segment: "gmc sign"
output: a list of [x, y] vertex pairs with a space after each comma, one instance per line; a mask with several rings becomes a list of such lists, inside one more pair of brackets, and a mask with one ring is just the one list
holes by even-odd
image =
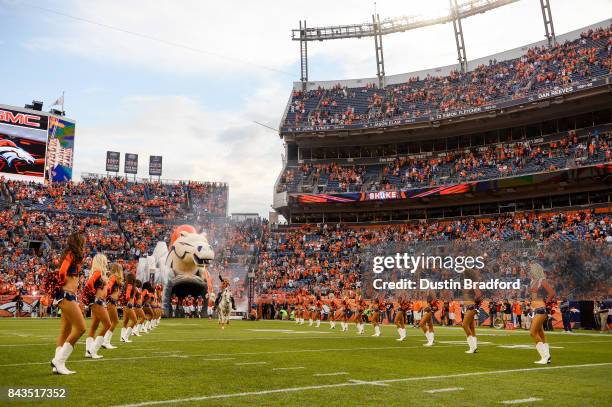
[[18, 126], [23, 127], [33, 128], [43, 130], [47, 130], [47, 118], [39, 115], [35, 115], [16, 111], [0, 109], [0, 123], [4, 123]]

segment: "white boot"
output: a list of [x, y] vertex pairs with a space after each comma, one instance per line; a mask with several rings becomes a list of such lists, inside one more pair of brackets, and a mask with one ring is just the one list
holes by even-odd
[[468, 336], [467, 338], [467, 342], [469, 346], [469, 350], [467, 351], [464, 352], [466, 353], [475, 353], [475, 349], [473, 339], [475, 338], [472, 336]]
[[330, 329], [333, 329], [331, 330], [335, 329], [335, 321], [330, 321]]
[[126, 342], [125, 338], [126, 334], [127, 328], [123, 327], [121, 328], [120, 337], [120, 341], [122, 342]]
[[112, 338], [113, 334], [113, 331], [109, 330], [105, 333], [102, 346], [106, 349], [116, 349], [116, 346], [113, 346], [111, 343]]
[[133, 334], [136, 336], [141, 336], [140, 334], [140, 330], [142, 326], [142, 324], [137, 324], [134, 329]]
[[93, 348], [94, 338], [88, 336], [86, 339], [85, 344], [86, 347], [85, 352], [85, 357], [87, 358], [91, 358], [92, 356], [91, 349]]
[[309, 323], [308, 326], [312, 326], [313, 324], [313, 320], [311, 319], [309, 319]]
[[317, 320], [316, 325], [317, 328], [319, 328], [321, 323], [321, 321], [319, 320]]
[[399, 335], [399, 338], [395, 340], [399, 341], [403, 341], [405, 338], [404, 333], [403, 335], [403, 330], [402, 328], [398, 328], [397, 330]]
[[60, 349], [60, 350], [55, 353], [59, 353], [51, 362], [52, 366], [56, 369], [55, 372], [62, 375], [67, 375], [77, 373], [74, 371], [72, 371], [66, 368], [65, 363], [69, 357], [73, 350], [72, 345], [67, 341]]
[[57, 360], [59, 358], [62, 347], [57, 346], [55, 350], [55, 354], [51, 364], [52, 365], [52, 369], [53, 373], [57, 373], [57, 369], [56, 368], [53, 364], [53, 360]]
[[548, 343], [544, 343], [544, 347], [545, 355], [547, 360], [547, 364], [550, 364], [551, 362], [551, 356], [550, 352], [549, 345]]
[[98, 351], [102, 345], [104, 338], [103, 336], [97, 336], [93, 343], [92, 347], [89, 351], [90, 354], [92, 359], [99, 359], [103, 358], [103, 356], [98, 354]]
[[422, 346], [426, 346], [429, 347], [433, 345], [433, 340], [432, 333], [430, 332], [426, 332], [425, 335], [427, 339], [427, 343], [426, 343]]
[[378, 337], [379, 337], [381, 333], [380, 328], [378, 325], [374, 327], [374, 329], [375, 333], [371, 336]]
[[129, 343], [131, 343], [130, 336], [132, 335], [133, 329], [132, 327], [128, 327], [126, 330], [125, 339], [124, 337], [124, 342]]
[[542, 342], [538, 342], [536, 345], [536, 349], [541, 358], [539, 361], [535, 361], [534, 363], [537, 364], [547, 364], [548, 360], [546, 356], [545, 348], [543, 343]]

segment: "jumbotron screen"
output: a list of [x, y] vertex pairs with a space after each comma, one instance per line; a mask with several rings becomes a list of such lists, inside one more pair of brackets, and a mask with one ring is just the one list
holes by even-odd
[[72, 174], [75, 130], [75, 121], [38, 111], [10, 106], [0, 105], [0, 173], [6, 173], [14, 177], [34, 180], [67, 181], [72, 179]]

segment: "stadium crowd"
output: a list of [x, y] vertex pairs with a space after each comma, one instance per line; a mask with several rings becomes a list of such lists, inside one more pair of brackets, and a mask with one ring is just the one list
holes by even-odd
[[405, 83], [389, 85], [379, 90], [373, 83], [360, 88], [348, 88], [339, 84], [329, 89], [320, 88], [304, 92], [294, 89], [284, 123], [284, 127], [317, 126], [339, 124], [354, 124], [383, 119], [416, 118], [438, 112], [445, 112], [482, 106], [504, 100], [516, 99], [535, 92], [566, 86], [593, 78], [608, 75], [612, 72], [612, 29], [608, 27], [582, 33], [579, 38], [549, 48], [540, 46], [528, 49], [526, 53], [519, 58], [503, 61], [490, 60], [488, 65], [481, 65], [466, 73], [454, 71], [447, 76], [428, 76], [424, 78], [415, 77], [408, 79]]
[[435, 220], [383, 226], [360, 227], [320, 224], [267, 232], [260, 256], [257, 281], [259, 292], [268, 295], [283, 295], [301, 290], [315, 295], [326, 296], [332, 294], [335, 298], [354, 297], [356, 290], [361, 289], [364, 278], [361, 262], [365, 259], [360, 255], [373, 246], [395, 243], [442, 242], [452, 241], [479, 242], [534, 241], [538, 242], [555, 241], [573, 242], [578, 241], [604, 241], [612, 244], [612, 214], [586, 211], [577, 211], [537, 213], [532, 212], [483, 218], [465, 218], [456, 220], [440, 221]]
[[314, 184], [323, 188], [318, 192], [348, 192], [365, 190], [399, 190], [499, 178], [516, 175], [551, 171], [612, 161], [612, 131], [606, 128], [595, 128], [580, 136], [572, 130], [547, 142], [531, 140], [509, 143], [489, 145], [476, 148], [450, 151], [438, 153], [428, 158], [398, 157], [388, 164], [351, 165], [341, 165], [337, 163], [323, 164], [307, 162], [297, 167], [287, 167], [282, 174], [277, 187], [277, 191], [299, 192], [300, 184]]
[[[221, 228], [226, 222], [227, 188], [226, 184], [189, 182], [168, 185], [157, 182], [131, 182], [117, 178], [87, 178], [77, 183], [70, 182], [47, 185], [34, 182], [8, 180], [0, 176], [0, 221], [3, 226], [0, 230], [0, 294], [13, 294], [32, 295], [40, 292], [42, 278], [48, 270], [58, 267], [58, 255], [68, 235], [76, 229], [83, 231], [86, 239], [86, 250], [88, 261], [97, 253], [103, 253], [113, 261], [119, 262], [125, 269], [135, 271], [139, 257], [151, 254], [158, 241], [168, 241], [174, 225], [197, 221], [202, 230]], [[219, 234], [227, 235], [232, 245], [220, 259], [239, 254], [238, 246], [247, 238], [242, 229], [226, 226]], [[202, 212], [191, 211], [186, 206], [203, 208]]]

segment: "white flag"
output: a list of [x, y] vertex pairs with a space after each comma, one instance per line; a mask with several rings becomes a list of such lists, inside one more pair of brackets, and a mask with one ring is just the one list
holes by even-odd
[[64, 97], [63, 95], [57, 99], [51, 106], [63, 106], [64, 102]]

